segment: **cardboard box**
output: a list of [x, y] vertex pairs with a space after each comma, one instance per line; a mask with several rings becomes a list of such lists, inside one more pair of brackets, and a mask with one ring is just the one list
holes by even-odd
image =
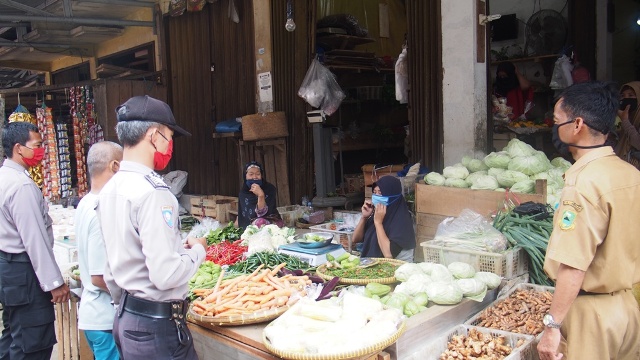
[[395, 165], [385, 165], [367, 164], [362, 166], [364, 181], [365, 186], [371, 185], [378, 180], [381, 176], [390, 175], [396, 175], [396, 173], [404, 168], [405, 164]]

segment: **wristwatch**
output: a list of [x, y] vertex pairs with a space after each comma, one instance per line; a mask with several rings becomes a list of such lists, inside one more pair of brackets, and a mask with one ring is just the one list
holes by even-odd
[[549, 328], [560, 329], [561, 325], [560, 323], [556, 323], [554, 320], [553, 316], [549, 313], [548, 313], [544, 315], [543, 320], [543, 324], [547, 327]]

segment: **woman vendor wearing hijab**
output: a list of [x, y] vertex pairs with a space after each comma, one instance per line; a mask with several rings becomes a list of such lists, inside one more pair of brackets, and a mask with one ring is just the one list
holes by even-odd
[[364, 242], [361, 253], [362, 257], [378, 257], [393, 258], [413, 263], [415, 244], [415, 235], [412, 217], [402, 194], [402, 187], [399, 179], [392, 176], [383, 176], [373, 186], [373, 193], [371, 201], [366, 201], [362, 208], [362, 216], [354, 231], [352, 238], [353, 243]]
[[257, 162], [253, 161], [245, 165], [243, 173], [244, 182], [239, 194], [238, 205], [238, 216], [236, 220], [236, 225], [243, 228], [249, 225], [258, 218], [262, 218], [267, 219], [270, 223], [281, 219], [276, 207], [276, 200], [277, 196], [275, 186], [267, 182], [264, 176], [264, 171], [262, 165]]
[[637, 101], [637, 94], [640, 93], [640, 81], [633, 81], [623, 85], [620, 92], [620, 109], [617, 113], [621, 120], [619, 135], [619, 141], [616, 147], [616, 154], [636, 167], [640, 169], [640, 159], [636, 156], [640, 156], [640, 135], [639, 131], [640, 123], [640, 111], [637, 111], [638, 104]]
[[503, 97], [507, 99], [507, 105], [512, 107], [512, 119], [516, 119], [524, 114], [526, 103], [533, 101], [533, 89], [527, 79], [519, 73], [513, 63], [509, 62], [504, 62], [497, 66], [495, 86], [495, 95], [498, 97]]

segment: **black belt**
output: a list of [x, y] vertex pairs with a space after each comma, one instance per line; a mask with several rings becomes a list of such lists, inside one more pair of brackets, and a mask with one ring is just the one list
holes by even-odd
[[30, 262], [30, 258], [26, 252], [18, 253], [8, 253], [0, 250], [0, 258], [9, 262], [15, 261], [16, 262]]
[[613, 293], [600, 293], [590, 292], [580, 289], [578, 295], [613, 295]]
[[124, 311], [137, 315], [156, 319], [183, 320], [185, 317], [186, 311], [188, 308], [188, 304], [187, 300], [173, 301], [152, 301], [139, 298], [125, 292], [121, 306], [123, 307]]

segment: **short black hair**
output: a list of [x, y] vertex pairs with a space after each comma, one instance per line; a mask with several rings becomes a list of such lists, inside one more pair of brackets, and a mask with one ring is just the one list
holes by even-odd
[[575, 84], [565, 89], [560, 95], [562, 102], [561, 109], [566, 112], [569, 118], [574, 118], [581, 117], [590, 128], [604, 134], [608, 134], [613, 128], [619, 105], [619, 95], [618, 90], [614, 88], [613, 83], [593, 81]]
[[15, 145], [19, 143], [24, 146], [30, 137], [30, 132], [38, 133], [39, 131], [36, 125], [32, 124], [28, 122], [13, 122], [8, 124], [3, 127], [2, 136], [2, 144], [5, 155], [8, 158], [12, 158], [13, 154], [13, 149]]

